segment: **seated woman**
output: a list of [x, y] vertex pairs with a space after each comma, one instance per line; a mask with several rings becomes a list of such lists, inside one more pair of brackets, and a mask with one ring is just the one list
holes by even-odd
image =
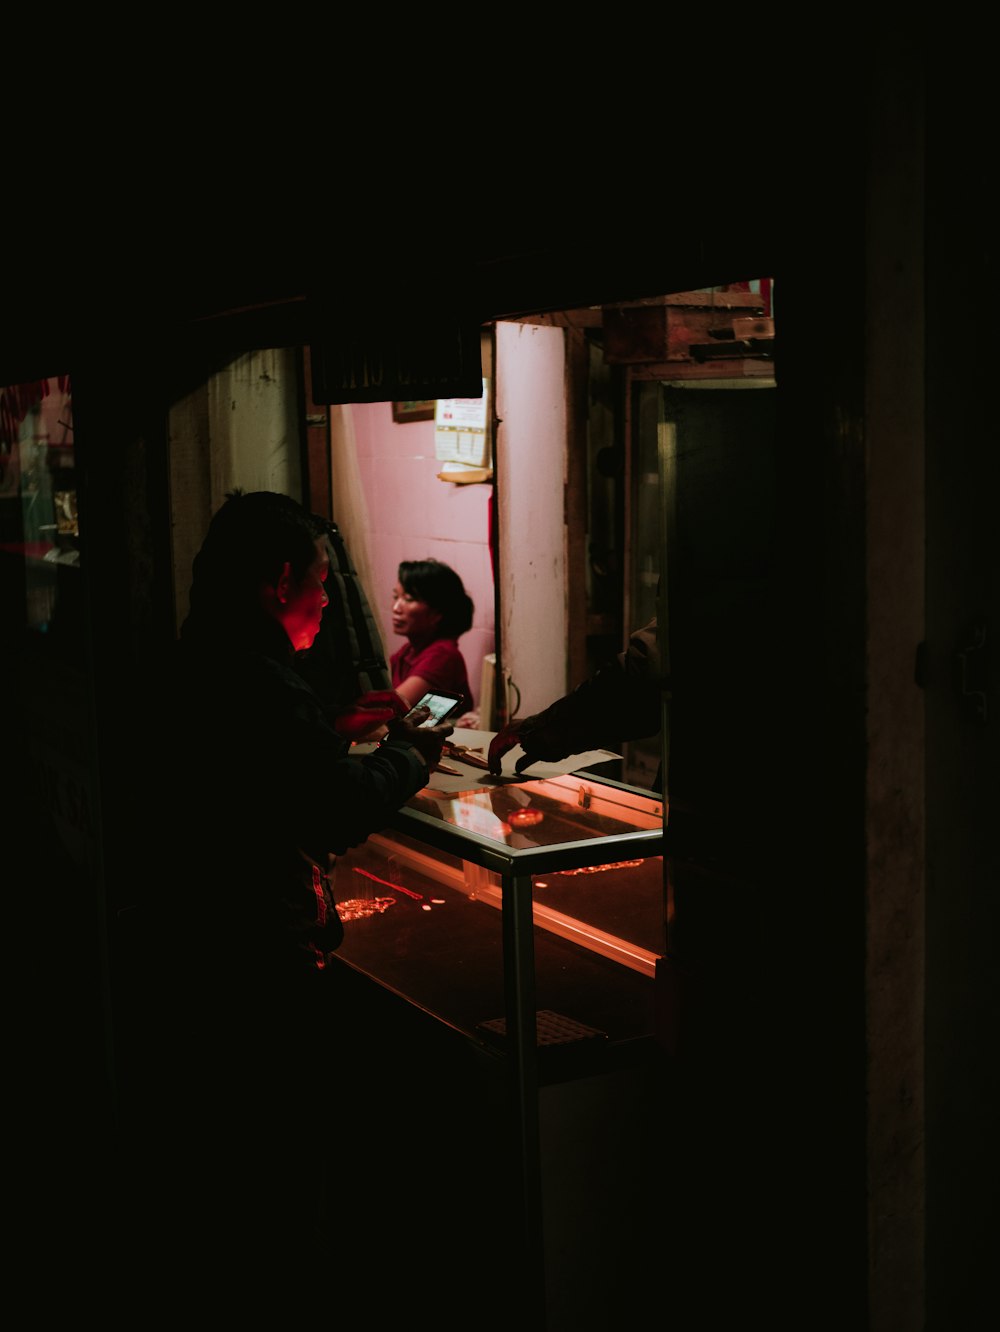
[[473, 700], [465, 662], [458, 645], [458, 638], [471, 627], [474, 607], [458, 574], [448, 564], [432, 559], [402, 562], [398, 569], [398, 581], [393, 591], [392, 612], [392, 629], [408, 641], [390, 657], [391, 682], [397, 694], [412, 708], [427, 691], [438, 690], [464, 695], [464, 708], [472, 709]]

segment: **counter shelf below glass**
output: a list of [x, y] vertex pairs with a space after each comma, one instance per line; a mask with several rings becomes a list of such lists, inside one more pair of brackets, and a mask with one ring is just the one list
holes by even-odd
[[[650, 793], [572, 776], [533, 782], [481, 784], [463, 791], [424, 789], [401, 811], [394, 828], [372, 837], [337, 864], [337, 903], [350, 903], [341, 959], [477, 1040], [506, 1013], [513, 958], [522, 969], [519, 983], [534, 993], [536, 1009], [606, 1033], [611, 1043], [649, 1037], [653, 1027], [653, 981], [658, 958], [664, 954], [666, 912], [662, 852], [662, 802]], [[512, 938], [502, 925], [509, 905], [523, 931], [526, 906], [530, 946], [522, 956], [525, 936], [505, 961], [504, 950]], [[500, 828], [518, 808], [541, 812], [542, 822], [507, 832]]]

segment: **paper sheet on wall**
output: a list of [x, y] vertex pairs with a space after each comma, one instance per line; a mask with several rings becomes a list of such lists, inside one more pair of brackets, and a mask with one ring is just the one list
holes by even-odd
[[484, 377], [482, 398], [454, 399], [437, 399], [435, 413], [435, 454], [437, 459], [445, 463], [460, 464], [466, 467], [483, 468], [489, 465], [489, 441], [487, 428], [488, 382]]

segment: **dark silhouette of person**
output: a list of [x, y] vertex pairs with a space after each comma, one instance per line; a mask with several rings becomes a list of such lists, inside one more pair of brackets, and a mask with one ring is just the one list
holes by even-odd
[[289, 1299], [318, 1315], [326, 1292], [309, 1285], [309, 1269], [331, 1260], [328, 1202], [340, 1155], [335, 1127], [351, 1095], [337, 1084], [338, 1043], [350, 1041], [351, 1020], [343, 989], [344, 965], [331, 962], [343, 934], [335, 900], [336, 857], [377, 831], [425, 784], [451, 728], [392, 718], [384, 741], [368, 755], [353, 755], [316, 693], [294, 667], [296, 654], [308, 651], [319, 631], [329, 562], [322, 523], [290, 497], [275, 492], [232, 492], [216, 513], [193, 566], [190, 609], [156, 697], [160, 710], [151, 760], [142, 894], [128, 917], [126, 999], [121, 1023], [124, 1121], [121, 1182], [124, 1230], [134, 1266], [162, 1299], [196, 1300], [199, 1310], [262, 1313], [270, 1300], [279, 1311]]

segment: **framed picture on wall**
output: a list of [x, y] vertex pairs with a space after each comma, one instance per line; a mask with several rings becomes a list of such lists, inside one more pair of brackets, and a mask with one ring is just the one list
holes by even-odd
[[433, 420], [435, 416], [436, 400], [420, 400], [416, 401], [392, 402], [392, 413], [393, 421], [399, 423]]

